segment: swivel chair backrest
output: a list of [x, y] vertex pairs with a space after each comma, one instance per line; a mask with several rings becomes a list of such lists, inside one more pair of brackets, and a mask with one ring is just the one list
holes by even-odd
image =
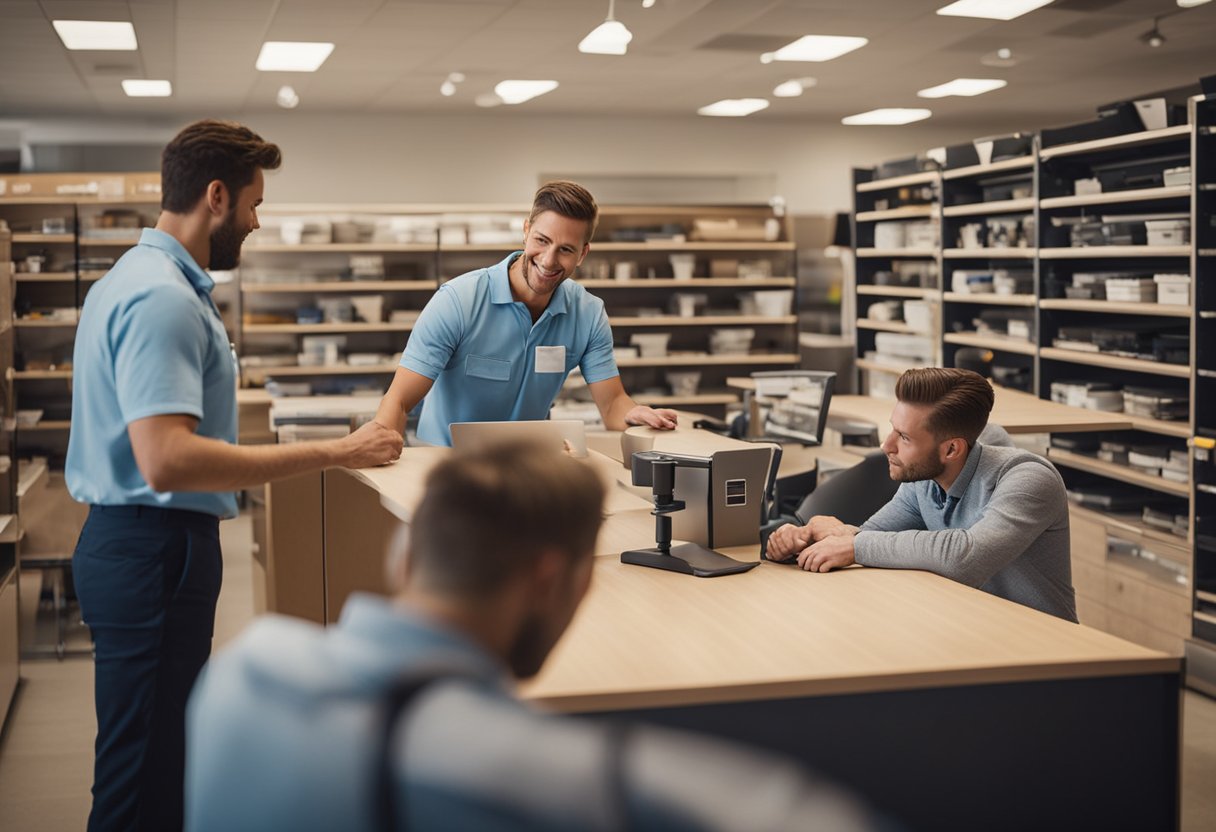
[[880, 451], [869, 455], [856, 465], [833, 475], [830, 479], [818, 486], [803, 501], [795, 513], [799, 523], [805, 524], [815, 515], [835, 516], [848, 525], [860, 525], [881, 508], [894, 496], [899, 484], [890, 478], [886, 455]]

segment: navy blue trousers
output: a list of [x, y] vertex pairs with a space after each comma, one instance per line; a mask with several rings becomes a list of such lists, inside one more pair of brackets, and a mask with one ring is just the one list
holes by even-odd
[[75, 584], [84, 620], [91, 629], [95, 651], [95, 703], [98, 725], [89, 832], [120, 830], [177, 830], [182, 828], [185, 745], [185, 707], [193, 684], [210, 654], [216, 603], [221, 583], [222, 567], [217, 517], [197, 512], [141, 506], [93, 506], [82, 530], [72, 561]]

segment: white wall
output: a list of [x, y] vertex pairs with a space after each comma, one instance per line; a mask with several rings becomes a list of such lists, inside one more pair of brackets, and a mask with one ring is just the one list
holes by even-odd
[[[501, 109], [465, 115], [364, 115], [281, 112], [248, 115], [240, 119], [284, 149], [284, 167], [268, 179], [267, 200], [274, 202], [367, 202], [526, 203], [543, 174], [595, 177], [633, 177], [661, 183], [666, 176], [675, 190], [683, 177], [707, 177], [689, 192], [721, 189], [720, 199], [764, 201], [774, 189], [794, 212], [811, 213], [850, 210], [850, 169], [983, 135], [983, 129], [946, 131], [931, 127], [851, 128], [753, 120], [691, 118], [531, 117]], [[166, 141], [186, 119], [145, 123], [101, 119], [93, 121], [38, 120], [0, 123], [0, 128], [20, 130], [25, 142]]]

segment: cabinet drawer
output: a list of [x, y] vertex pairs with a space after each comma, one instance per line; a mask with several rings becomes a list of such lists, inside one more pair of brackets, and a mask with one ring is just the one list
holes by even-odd
[[1158, 650], [1173, 655], [1182, 655], [1184, 651], [1185, 634], [1167, 632], [1152, 626], [1141, 619], [1110, 609], [1107, 613], [1107, 624], [1106, 631], [1116, 636], [1152, 649]]
[[1106, 594], [1107, 572], [1106, 567], [1084, 560], [1074, 558], [1071, 567], [1073, 585], [1078, 598], [1084, 597], [1098, 603], [1106, 604]]
[[1105, 631], [1109, 631], [1108, 620], [1108, 612], [1105, 605], [1078, 593], [1076, 600], [1076, 606], [1079, 623], [1086, 626]]
[[1086, 517], [1082, 517], [1074, 512], [1070, 512], [1070, 538], [1072, 559], [1074, 563], [1081, 560], [1100, 565], [1104, 565], [1107, 555], [1107, 535], [1105, 526]]
[[1148, 580], [1119, 571], [1107, 574], [1106, 603], [1112, 615], [1117, 612], [1140, 620], [1153, 628], [1184, 638], [1191, 632], [1191, 604], [1188, 598], [1154, 585]]

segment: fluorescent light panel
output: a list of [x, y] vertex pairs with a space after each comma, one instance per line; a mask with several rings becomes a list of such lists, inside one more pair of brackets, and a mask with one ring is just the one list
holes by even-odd
[[628, 44], [632, 39], [632, 34], [621, 22], [614, 20], [606, 20], [589, 33], [579, 44], [578, 48], [581, 53], [596, 54], [621, 55], [626, 53]]
[[550, 92], [559, 86], [559, 82], [555, 80], [512, 80], [503, 80], [496, 85], [494, 91], [503, 102], [510, 105], [523, 103], [531, 99]]
[[875, 125], [902, 125], [926, 119], [932, 115], [931, 110], [919, 108], [882, 108], [842, 118], [842, 124], [854, 126]]
[[983, 79], [959, 78], [943, 84], [918, 91], [917, 96], [924, 98], [940, 98], [952, 96], [974, 96], [1005, 87], [1008, 82], [1000, 79]]
[[132, 79], [122, 80], [122, 87], [126, 95], [130, 97], [169, 97], [172, 93], [172, 87], [169, 80]]
[[1014, 19], [1051, 3], [1053, 0], [958, 0], [937, 10], [937, 15], [979, 18], [1006, 21]]
[[256, 62], [256, 70], [267, 71], [311, 72], [317, 71], [334, 49], [334, 44], [325, 42], [290, 42], [268, 41], [263, 43]]
[[863, 37], [816, 35], [806, 35], [782, 47], [772, 54], [774, 60], [785, 61], [801, 61], [820, 62], [832, 60], [860, 48], [868, 43], [868, 39]]
[[123, 21], [53, 20], [52, 24], [65, 47], [70, 50], [117, 51], [133, 51], [139, 48], [132, 23]]
[[698, 109], [697, 113], [704, 116], [727, 117], [743, 117], [767, 108], [770, 104], [766, 99], [750, 98], [743, 99], [724, 99]]

